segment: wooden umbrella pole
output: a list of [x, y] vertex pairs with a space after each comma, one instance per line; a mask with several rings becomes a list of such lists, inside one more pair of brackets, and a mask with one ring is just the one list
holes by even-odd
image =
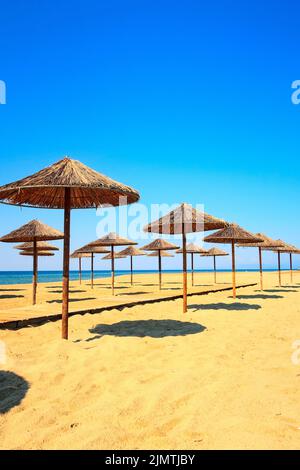
[[194, 255], [195, 254], [191, 253], [191, 262], [192, 278], [192, 286], [194, 286]]
[[133, 286], [133, 256], [130, 256], [130, 262], [131, 278], [131, 286]]
[[81, 285], [82, 282], [82, 270], [81, 261], [81, 257], [79, 257], [79, 281]]
[[114, 271], [115, 267], [114, 262], [114, 247], [112, 244], [111, 249], [111, 283], [112, 291], [112, 295], [115, 295], [114, 288]]
[[182, 237], [183, 257], [183, 313], [187, 313], [187, 266], [186, 247], [186, 235], [184, 232], [184, 222], [183, 224]]
[[261, 247], [258, 247], [259, 253], [259, 261], [260, 277], [260, 290], [263, 290], [263, 277], [262, 260], [262, 251]]
[[280, 253], [279, 249], [277, 253], [278, 255], [278, 273], [279, 285], [281, 288], [282, 283], [281, 285], [281, 264]]
[[94, 284], [94, 253], [91, 253], [91, 287], [93, 290]]
[[70, 245], [70, 228], [71, 206], [71, 193], [70, 188], [65, 188], [64, 207], [64, 241], [63, 264], [63, 283], [62, 306], [62, 339], [68, 339], [68, 322], [69, 300], [69, 267]]
[[36, 305], [37, 285], [37, 276], [38, 264], [37, 247], [37, 243], [36, 238], [34, 238], [33, 245], [33, 305]]
[[292, 283], [293, 281], [293, 268], [292, 257], [292, 253], [289, 254], [290, 260], [290, 279]]
[[159, 276], [159, 288], [161, 291], [162, 287], [162, 274], [161, 257], [161, 252], [162, 251], [158, 250], [158, 260]]
[[214, 282], [216, 285], [216, 257], [214, 254], [213, 258], [214, 264]]
[[233, 298], [236, 299], [236, 284], [235, 267], [235, 249], [234, 242], [232, 239], [232, 280], [233, 294]]

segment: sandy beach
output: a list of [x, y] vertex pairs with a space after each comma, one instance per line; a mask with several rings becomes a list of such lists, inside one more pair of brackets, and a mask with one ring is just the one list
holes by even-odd
[[[230, 291], [189, 297], [188, 314], [182, 314], [182, 300], [168, 301], [93, 314], [79, 315], [70, 318], [70, 338], [69, 342], [60, 340], [60, 322], [48, 323], [42, 326], [0, 331], [0, 339], [5, 343], [7, 359], [0, 376], [0, 449], [293, 449], [299, 447], [300, 409], [298, 395], [300, 367], [292, 362], [293, 342], [300, 338], [299, 312], [300, 276], [297, 272], [291, 285], [288, 272], [283, 274], [283, 287], [277, 287], [277, 273], [265, 273], [265, 292], [260, 292], [257, 286], [238, 290], [236, 303], [232, 299]], [[22, 286], [5, 286], [5, 288], [25, 289], [24, 297], [1, 299], [1, 309], [16, 307], [30, 298], [30, 285]], [[143, 292], [147, 284], [157, 284], [157, 275], [137, 275], [137, 287]], [[39, 302], [44, 304], [49, 297], [49, 284], [39, 285]], [[238, 273], [238, 281], [249, 282], [258, 281], [258, 273]], [[180, 274], [164, 274], [164, 283], [177, 286], [181, 279]], [[212, 285], [212, 274], [197, 274], [197, 283]], [[128, 288], [128, 277], [117, 278], [118, 295]], [[85, 291], [71, 294], [91, 296], [87, 282], [81, 286]], [[230, 283], [230, 273], [219, 273], [220, 281]], [[78, 282], [71, 282], [71, 290], [78, 290]]]

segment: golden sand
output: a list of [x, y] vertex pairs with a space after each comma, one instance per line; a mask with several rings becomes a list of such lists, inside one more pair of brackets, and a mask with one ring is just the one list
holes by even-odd
[[[6, 344], [7, 360], [0, 374], [0, 449], [164, 449], [291, 449], [299, 447], [300, 431], [300, 404], [299, 400], [300, 366], [291, 361], [293, 341], [300, 339], [300, 309], [299, 304], [300, 274], [295, 274], [291, 285], [288, 274], [283, 274], [283, 287], [278, 289], [276, 274], [265, 274], [265, 292], [260, 292], [257, 287], [238, 289], [236, 303], [231, 297], [231, 292], [222, 292], [190, 297], [188, 314], [182, 314], [182, 300], [168, 301], [93, 314], [79, 315], [70, 318], [70, 338], [69, 342], [60, 340], [60, 322], [12, 331], [0, 331], [0, 339]], [[250, 282], [257, 280], [257, 273], [238, 273], [238, 282]], [[2, 302], [24, 302], [30, 294], [30, 286], [25, 287], [25, 298], [1, 299], [1, 309], [6, 309]], [[49, 285], [39, 286], [40, 303], [49, 300]], [[156, 275], [138, 276], [138, 282], [157, 285]], [[211, 274], [197, 274], [198, 283], [211, 285]], [[164, 282], [181, 282], [181, 275], [167, 274]], [[220, 282], [230, 282], [230, 274], [220, 274]], [[128, 277], [117, 280], [119, 287], [128, 285]], [[1, 383], [5, 371], [13, 372], [6, 381]], [[72, 290], [77, 290], [78, 283], [72, 283]]]

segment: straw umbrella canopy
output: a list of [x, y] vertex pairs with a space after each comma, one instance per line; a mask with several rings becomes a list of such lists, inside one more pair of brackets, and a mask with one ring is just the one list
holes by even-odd
[[[192, 281], [192, 286], [194, 286], [194, 254], [201, 254], [208, 253], [206, 252], [208, 251], [193, 243], [190, 243], [186, 245], [186, 253], [190, 253], [191, 255], [191, 263]], [[179, 248], [181, 249], [177, 250], [177, 253], [183, 253], [183, 248]]]
[[13, 243], [28, 242], [33, 244], [33, 298], [32, 302], [34, 306], [36, 304], [37, 286], [38, 259], [37, 252], [37, 242], [43, 242], [49, 240], [58, 240], [64, 238], [64, 234], [61, 232], [45, 224], [38, 220], [33, 220], [13, 231], [6, 235], [0, 238], [0, 241], [5, 242]]
[[227, 223], [206, 213], [198, 211], [188, 204], [184, 203], [179, 206], [164, 216], [148, 225], [143, 229], [147, 232], [153, 232], [163, 234], [182, 234], [183, 262], [183, 313], [187, 312], [187, 268], [186, 245], [186, 233], [214, 230], [225, 227]]
[[86, 254], [90, 254], [91, 264], [91, 287], [93, 290], [94, 284], [94, 255], [97, 254], [102, 254], [109, 253], [109, 250], [103, 247], [98, 247], [92, 246], [89, 244], [87, 244], [77, 250], [77, 252]]
[[[274, 240], [271, 238], [262, 233], [257, 233], [254, 235], [262, 240], [261, 242], [243, 244], [245, 243], [238, 244], [238, 246], [243, 247], [258, 247], [259, 256], [260, 278], [260, 289], [263, 290], [263, 275], [262, 254], [262, 250], [267, 249], [272, 249], [278, 247], [283, 246], [283, 242], [279, 240]], [[279, 263], [280, 265], [280, 261], [279, 259]], [[279, 276], [280, 278], [280, 273]]]
[[[172, 254], [167, 252], [168, 251], [161, 250], [163, 251], [160, 251], [160, 256], [163, 257], [173, 257], [176, 256]], [[148, 257], [157, 257], [159, 256], [159, 252], [157, 251], [147, 254]]]
[[70, 256], [71, 259], [76, 259], [77, 257], [78, 261], [79, 265], [78, 264], [79, 276], [79, 282], [81, 285], [82, 281], [82, 258], [91, 258], [92, 254], [90, 253], [79, 253], [78, 250], [75, 250]]
[[236, 224], [230, 224], [230, 225], [204, 238], [204, 242], [227, 244], [227, 243], [231, 244], [232, 250], [232, 274], [233, 294], [233, 298], [236, 299], [236, 290], [235, 267], [235, 244], [240, 243], [255, 243], [263, 241], [251, 233], [245, 230]]
[[281, 240], [275, 240], [277, 241], [279, 245], [272, 249], [271, 247], [265, 250], [277, 252], [278, 262], [278, 268], [279, 286], [283, 285], [282, 284], [281, 279], [281, 253], [285, 253], [289, 254], [290, 262], [290, 271], [291, 281], [293, 280], [293, 276], [292, 272], [293, 268], [292, 261], [292, 254], [295, 254], [300, 253], [300, 250], [294, 246], [286, 243]]
[[102, 260], [111, 260], [112, 258], [117, 259], [126, 258], [126, 255], [123, 255], [119, 253], [115, 252], [114, 251], [114, 255], [113, 255], [110, 253], [106, 255], [103, 258], [102, 256]]
[[[114, 261], [116, 259], [126, 258], [126, 255], [123, 255], [119, 253], [115, 252], [112, 255], [111, 251], [110, 253], [103, 257], [102, 256], [102, 260], [112, 260]], [[115, 266], [114, 267], [115, 269]]]
[[293, 282], [293, 266], [292, 255], [295, 254], [300, 254], [300, 250], [296, 247], [293, 245], [289, 244], [285, 244], [285, 246], [284, 248], [280, 248], [280, 251], [285, 253], [289, 254], [290, 272], [290, 281]]
[[[142, 247], [141, 249], [147, 251], [153, 251], [157, 252], [158, 260], [159, 283], [159, 288], [161, 291], [162, 285], [162, 274], [161, 253], [166, 251], [169, 250], [177, 250], [179, 247], [163, 239], [155, 239], [155, 240], [148, 244]], [[156, 255], [151, 255], [154, 256]]]
[[108, 205], [116, 206], [134, 203], [139, 200], [139, 193], [130, 187], [117, 182], [97, 172], [78, 161], [66, 157], [52, 165], [28, 177], [0, 187], [0, 199], [3, 203], [21, 206], [64, 210], [64, 246], [62, 310], [62, 338], [68, 339], [69, 288], [70, 225], [71, 209], [77, 209], [95, 208]]
[[133, 246], [130, 246], [126, 248], [119, 252], [119, 254], [127, 256], [130, 256], [130, 263], [131, 281], [131, 286], [133, 286], [133, 257], [138, 256], [142, 256], [146, 255], [146, 253], [140, 249]]
[[[49, 251], [42, 252], [44, 251], [38, 251], [37, 253], [37, 257], [41, 257], [54, 256], [54, 253], [53, 253]], [[19, 254], [23, 256], [34, 256], [34, 253], [29, 251], [20, 251]]]
[[214, 247], [206, 251], [208, 252], [203, 254], [200, 256], [209, 257], [213, 257], [214, 278], [214, 283], [216, 283], [216, 271], [217, 273], [216, 266], [216, 257], [219, 256], [226, 256], [230, 255], [226, 252], [222, 250], [215, 247]]
[[[40, 241], [42, 242], [37, 242], [37, 248], [38, 250], [47, 251], [57, 251], [60, 249], [56, 246], [48, 243], [49, 242], [44, 242]], [[27, 251], [27, 250], [31, 251], [34, 249], [33, 242], [27, 242], [25, 243], [19, 244], [13, 247], [15, 249], [21, 250], [23, 251]]]
[[290, 270], [290, 279], [292, 283], [293, 281], [293, 260], [292, 258], [293, 254], [300, 254], [300, 249], [299, 249], [293, 245], [288, 245], [291, 251], [287, 251], [288, 255], [289, 253]]
[[111, 232], [89, 244], [90, 246], [95, 247], [110, 247], [111, 255], [111, 281], [112, 295], [114, 295], [115, 275], [115, 266], [114, 261], [115, 257], [114, 246], [126, 246], [135, 245], [138, 243], [123, 237], [114, 232]]

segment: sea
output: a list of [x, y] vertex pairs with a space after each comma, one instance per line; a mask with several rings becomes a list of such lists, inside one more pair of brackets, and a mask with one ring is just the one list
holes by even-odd
[[[21, 284], [28, 284], [32, 283], [32, 271], [0, 271], [0, 285]], [[39, 271], [38, 276], [38, 282], [42, 283], [49, 282], [62, 282], [62, 271]], [[94, 279], [110, 277], [110, 271], [106, 271], [94, 270]], [[89, 280], [91, 275], [90, 270], [82, 270], [82, 280]], [[78, 280], [79, 276], [79, 272], [73, 269], [70, 273], [70, 280]], [[157, 273], [157, 270], [135, 270], [135, 274]], [[115, 276], [130, 274], [130, 271], [115, 271]], [[258, 269], [241, 269], [236, 272], [256, 272]], [[181, 273], [181, 270], [164, 270], [163, 273]], [[213, 272], [212, 270], [195, 270], [194, 273], [200, 272], [204, 273]], [[228, 269], [221, 269], [217, 272], [232, 272]], [[276, 272], [276, 269], [265, 269], [263, 271]]]

